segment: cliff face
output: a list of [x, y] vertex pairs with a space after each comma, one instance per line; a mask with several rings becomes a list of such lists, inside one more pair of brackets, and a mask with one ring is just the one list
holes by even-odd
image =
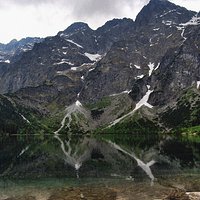
[[38, 38], [26, 37], [28, 38], [24, 38], [19, 41], [15, 40], [15, 39], [11, 41], [7, 44], [0, 44], [0, 62], [10, 63], [15, 62], [16, 62], [16, 60], [20, 59], [23, 53], [33, 49], [34, 44], [42, 42], [43, 40], [42, 38]]
[[73, 24], [65, 30], [60, 32], [56, 36], [46, 38], [39, 43], [36, 42], [32, 49], [24, 53], [17, 59], [10, 63], [0, 63], [0, 92], [3, 94], [10, 93], [13, 100], [19, 104], [53, 115], [65, 107], [70, 105], [79, 100], [86, 109], [92, 113], [88, 120], [95, 126], [108, 124], [123, 116], [135, 109], [138, 110], [143, 106], [150, 107], [155, 106], [147, 114], [148, 118], [157, 117], [159, 112], [164, 112], [167, 107], [176, 106], [178, 99], [181, 98], [185, 91], [191, 90], [199, 96], [200, 72], [200, 42], [200, 19], [198, 14], [176, 5], [168, 1], [159, 1], [151, 0], [141, 11], [134, 22], [130, 19], [116, 19], [109, 21], [103, 26], [93, 31], [87, 24], [79, 22]]

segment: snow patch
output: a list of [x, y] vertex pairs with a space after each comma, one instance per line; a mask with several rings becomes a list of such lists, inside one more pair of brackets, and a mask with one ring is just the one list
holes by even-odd
[[183, 29], [181, 35], [184, 40], [184, 41], [188, 38], [184, 37], [184, 35], [185, 29]]
[[63, 70], [65, 71], [57, 71], [56, 73], [59, 75], [66, 75], [67, 71], [68, 70]]
[[172, 9], [174, 10], [171, 10], [167, 12], [166, 12], [162, 15], [159, 16], [162, 17], [172, 12], [176, 11], [176, 9]]
[[134, 64], [134, 65], [136, 69], [140, 69], [142, 68], [138, 65]]
[[130, 90], [127, 90], [123, 91], [119, 93], [108, 95], [112, 97], [114, 96], [117, 96], [123, 94], [128, 94], [132, 91]]
[[7, 63], [10, 63], [10, 60], [6, 60], [3, 62]]
[[200, 89], [200, 81], [197, 81], [197, 89]]
[[71, 67], [72, 72], [73, 71], [77, 71], [78, 67]]
[[67, 39], [65, 40], [75, 45], [80, 48], [84, 48], [82, 46], [72, 40]]
[[77, 95], [78, 99], [80, 96], [80, 91]]
[[132, 111], [121, 117], [117, 119], [108, 126], [108, 128], [113, 126], [114, 125], [118, 123], [122, 120], [129, 116], [130, 116], [136, 112], [137, 110], [143, 106], [145, 106], [149, 108], [153, 108], [153, 106], [148, 103], [149, 97], [152, 92], [154, 91], [152, 90], [150, 90], [150, 85], [145, 86], [149, 89], [148, 90], [141, 100], [137, 103], [133, 111]]
[[154, 69], [155, 64], [150, 62], [149, 63], [148, 65], [149, 69], [149, 75], [150, 77]]
[[173, 35], [171, 34], [167, 36], [167, 39], [171, 37]]
[[30, 124], [32, 124], [30, 122], [24, 115], [20, 114], [19, 114], [23, 119], [25, 121]]
[[31, 48], [22, 48], [21, 50], [25, 52], [31, 50]]
[[22, 150], [20, 154], [17, 156], [19, 157], [23, 155], [29, 148], [29, 146], [26, 147], [26, 148]]
[[75, 64], [70, 62], [69, 63], [68, 59], [62, 59], [60, 62], [52, 64], [55, 65], [67, 64], [73, 66]]
[[93, 71], [95, 68], [91, 68], [90, 70], [89, 68], [89, 72]]
[[185, 27], [191, 25], [195, 26], [200, 24], [200, 17], [197, 17], [197, 13], [196, 15], [192, 17], [192, 19], [185, 23], [181, 23], [180, 26], [184, 26]]
[[84, 53], [84, 55], [90, 59], [92, 61], [97, 61], [101, 59], [102, 55], [98, 54], [96, 54]]
[[147, 59], [147, 57], [145, 56], [142, 57], [145, 59]]
[[139, 75], [135, 78], [137, 79], [141, 79], [145, 76], [143, 75]]
[[157, 45], [159, 43], [153, 43], [149, 45], [151, 46], [150, 47]]
[[177, 26], [177, 29], [181, 31], [182, 31], [181, 34], [181, 35], [184, 40], [184, 41], [188, 38], [184, 37], [185, 28], [188, 26], [193, 26], [200, 25], [200, 17], [197, 17], [198, 14], [196, 14], [196, 15], [192, 17], [193, 18], [188, 21], [189, 22], [179, 24], [179, 26]]
[[167, 20], [168, 21], [162, 20], [162, 23], [166, 25], [167, 26], [172, 26], [170, 25], [175, 24], [171, 21]]
[[60, 36], [61, 37], [62, 37], [69, 36], [63, 33], [61, 33]]
[[150, 90], [150, 86], [148, 84], [147, 86], [148, 90], [141, 100], [137, 103], [135, 108], [134, 111], [138, 110], [140, 108], [144, 105], [147, 107], [152, 108], [154, 107], [148, 103], [148, 100], [150, 95], [153, 91], [154, 90]]
[[159, 62], [154, 70], [155, 71], [160, 67], [160, 63]]
[[81, 107], [82, 106], [81, 102], [77, 100], [75, 103], [76, 106]]

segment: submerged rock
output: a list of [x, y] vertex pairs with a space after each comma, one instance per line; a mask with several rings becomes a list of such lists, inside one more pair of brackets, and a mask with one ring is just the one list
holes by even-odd
[[23, 196], [21, 197], [12, 197], [4, 200], [36, 200], [36, 198], [32, 196]]
[[172, 191], [167, 195], [168, 196], [163, 199], [164, 200], [190, 200], [189, 195], [187, 195], [185, 191], [178, 189], [176, 189]]
[[187, 194], [189, 195], [189, 199], [192, 200], [199, 200], [200, 198], [200, 192], [188, 192]]
[[62, 189], [58, 190], [51, 195], [48, 199], [49, 200], [61, 200], [59, 199], [66, 200], [78, 200], [82, 199], [86, 200], [115, 200], [117, 195], [116, 192], [110, 189], [106, 188], [101, 188], [85, 187], [83, 188], [70, 188]]

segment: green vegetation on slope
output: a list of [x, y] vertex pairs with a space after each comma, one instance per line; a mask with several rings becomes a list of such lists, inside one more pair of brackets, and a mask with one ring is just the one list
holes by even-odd
[[99, 129], [95, 132], [99, 133], [114, 134], [119, 134], [144, 133], [144, 134], [151, 133], [155, 133], [160, 131], [160, 128], [154, 124], [156, 123], [152, 121], [151, 121], [144, 117], [138, 112], [137, 111], [134, 115], [110, 127]]
[[178, 129], [183, 128], [196, 126], [200, 124], [200, 95], [193, 90], [194, 89], [190, 89], [186, 91], [185, 91], [183, 95], [179, 98], [176, 106], [168, 109], [166, 112], [161, 114], [160, 117], [161, 121], [168, 127], [175, 129]]
[[86, 107], [87, 108], [91, 110], [94, 109], [102, 109], [107, 107], [111, 105], [111, 98], [107, 96], [105, 97], [104, 97], [100, 100], [94, 103], [89, 103], [85, 105]]

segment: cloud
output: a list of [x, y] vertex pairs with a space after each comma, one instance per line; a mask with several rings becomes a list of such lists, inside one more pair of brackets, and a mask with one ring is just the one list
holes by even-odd
[[[121, 18], [126, 17], [134, 19], [143, 6], [147, 4], [150, 0], [4, 0], [0, 0], [0, 26], [2, 27], [0, 37], [0, 42], [7, 42], [12, 39], [15, 38], [19, 39], [23, 37], [30, 36], [36, 36], [45, 37], [51, 35], [55, 35], [57, 32], [65, 29], [71, 24], [78, 21], [82, 21], [88, 23], [91, 28], [95, 29], [104, 24], [105, 22], [114, 18]], [[190, 0], [188, 3], [188, 0], [171, 0], [173, 3], [181, 5], [186, 7], [192, 10], [197, 10], [200, 6], [198, 3], [199, 0]]]
[[200, 11], [200, 7], [199, 0], [189, 0], [191, 1], [187, 0], [169, 0], [172, 2], [176, 4], [187, 8], [187, 9], [199, 12]]
[[7, 0], [5, 1], [1, 1], [0, 4], [2, 6], [8, 6], [12, 5], [23, 6], [40, 6], [46, 4], [58, 6], [58, 5], [63, 6], [67, 9], [69, 9], [73, 12], [71, 13], [74, 18], [85, 18], [85, 19], [96, 16], [100, 17], [103, 16], [120, 16], [129, 14], [131, 14], [126, 12], [132, 12], [132, 16], [134, 16], [138, 13], [138, 9], [140, 9], [143, 5], [148, 3], [149, 0], [100, 0], [48, 0]]
[[116, 15], [121, 14], [124, 10], [126, 6], [135, 8], [131, 5], [130, 0], [125, 0], [123, 1], [119, 0], [115, 0], [113, 3], [113, 0], [100, 0], [102, 1], [96, 0], [89, 0], [81, 1], [75, 0], [74, 10], [74, 14], [80, 16], [84, 16], [88, 17], [96, 15]]
[[[94, 29], [104, 24], [108, 20], [115, 18], [121, 18], [126, 17], [134, 19], [142, 7], [147, 4], [149, 0], [95, 0], [7, 0], [5, 1], [0, 1], [0, 6], [5, 8], [3, 10], [13, 7], [17, 7], [18, 10], [26, 8], [27, 9], [33, 9], [33, 6], [39, 10], [42, 8], [46, 7], [47, 9], [44, 14], [51, 11], [49, 8], [55, 8], [55, 12], [62, 12], [62, 21], [64, 17], [67, 25], [70, 19], [72, 24], [75, 21], [83, 21], [87, 23]], [[45, 18], [40, 12], [36, 18]], [[52, 15], [53, 20], [55, 19], [55, 15]]]
[[96, 0], [85, 0], [83, 1], [77, 0], [72, 1], [74, 2], [72, 6], [72, 14], [74, 18], [79, 20], [89, 22], [87, 23], [91, 24], [96, 27], [102, 25], [102, 22], [114, 18], [119, 18], [128, 17], [134, 19], [143, 6], [148, 3], [149, 0], [122, 0], [100, 0], [102, 1]]

